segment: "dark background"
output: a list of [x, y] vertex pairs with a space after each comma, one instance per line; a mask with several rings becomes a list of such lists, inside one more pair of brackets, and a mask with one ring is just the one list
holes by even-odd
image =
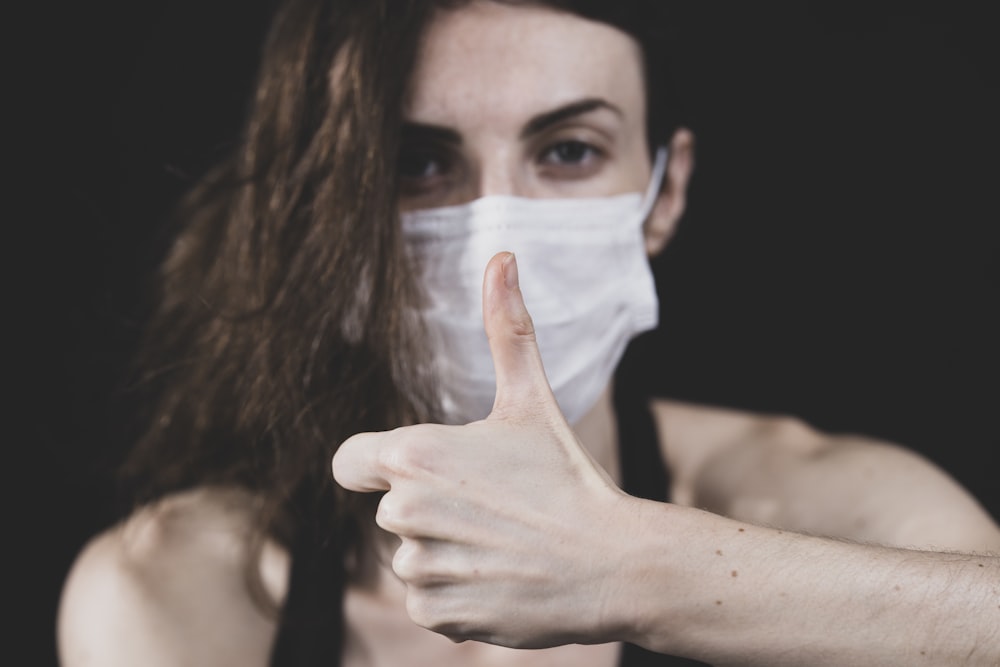
[[[691, 3], [678, 4], [677, 77], [699, 142], [688, 212], [676, 237], [656, 265], [663, 309], [661, 331], [636, 343], [647, 353], [656, 391], [675, 398], [801, 416], [822, 429], [867, 433], [909, 445], [949, 471], [1000, 517], [996, 457], [998, 230], [997, 205], [1000, 99], [996, 41], [986, 17], [870, 3], [861, 12], [836, 3]], [[33, 593], [23, 603], [25, 625], [40, 665], [52, 660], [56, 600], [68, 566], [85, 539], [111, 521], [113, 504], [107, 470], [127, 441], [120, 406], [120, 375], [144, 316], [143, 284], [164, 246], [162, 217], [173, 200], [235, 138], [269, 4], [233, 1], [149, 3], [100, 1], [46, 6], [25, 52], [27, 122], [18, 128], [31, 142], [29, 205], [20, 279], [26, 307], [12, 361], [28, 371], [17, 379], [16, 421], [27, 426], [27, 438], [15, 441], [16, 454], [28, 453], [17, 510], [30, 518], [20, 549]]]

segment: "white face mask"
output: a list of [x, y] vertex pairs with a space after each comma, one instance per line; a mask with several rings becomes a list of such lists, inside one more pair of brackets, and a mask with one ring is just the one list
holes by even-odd
[[666, 147], [658, 150], [648, 191], [599, 198], [537, 199], [508, 196], [487, 196], [462, 205], [403, 213], [402, 228], [408, 251], [415, 262], [427, 300], [421, 313], [431, 337], [434, 368], [442, 391], [441, 402], [446, 423], [461, 424], [485, 418], [492, 410], [496, 382], [492, 358], [482, 319], [482, 285], [486, 264], [499, 251], [512, 251], [517, 257], [519, 280], [524, 301], [533, 322], [544, 368], [561, 410], [572, 425], [594, 405], [609, 382], [631, 338], [658, 325], [658, 303], [642, 230], [661, 186], [667, 158]]

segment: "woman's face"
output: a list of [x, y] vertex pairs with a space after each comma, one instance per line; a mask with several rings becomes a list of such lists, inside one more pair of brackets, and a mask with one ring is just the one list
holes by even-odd
[[595, 197], [644, 190], [651, 173], [646, 132], [646, 107], [639, 44], [625, 33], [607, 25], [543, 7], [507, 5], [478, 0], [460, 9], [439, 12], [428, 28], [417, 61], [404, 118], [400, 163], [401, 211], [463, 203], [482, 196], [502, 194], [532, 197]]

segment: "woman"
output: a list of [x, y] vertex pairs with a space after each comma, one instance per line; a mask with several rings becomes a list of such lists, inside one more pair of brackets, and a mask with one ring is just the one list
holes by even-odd
[[518, 664], [611, 665], [655, 658], [631, 646], [722, 664], [992, 664], [1000, 653], [993, 627], [998, 561], [975, 553], [1000, 549], [1000, 529], [969, 495], [930, 464], [890, 444], [818, 434], [798, 422], [661, 401], [651, 411], [672, 482], [671, 504], [638, 498], [664, 493], [631, 484], [636, 446], [630, 438], [630, 387], [612, 387], [611, 375], [628, 338], [654, 325], [645, 257], [661, 251], [683, 211], [694, 138], [670, 116], [678, 109], [664, 82], [654, 3], [336, 2], [293, 0], [281, 7], [270, 34], [244, 144], [190, 196], [181, 216], [185, 225], [163, 269], [162, 297], [142, 362], [154, 391], [149, 427], [124, 469], [138, 503], [133, 516], [87, 545], [70, 574], [59, 616], [63, 664]]

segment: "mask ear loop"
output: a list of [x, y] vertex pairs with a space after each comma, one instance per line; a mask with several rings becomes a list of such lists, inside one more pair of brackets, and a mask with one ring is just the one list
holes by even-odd
[[668, 147], [664, 146], [659, 146], [655, 155], [651, 178], [644, 195], [641, 207], [641, 219], [644, 220], [649, 216], [662, 185], [668, 159]]

